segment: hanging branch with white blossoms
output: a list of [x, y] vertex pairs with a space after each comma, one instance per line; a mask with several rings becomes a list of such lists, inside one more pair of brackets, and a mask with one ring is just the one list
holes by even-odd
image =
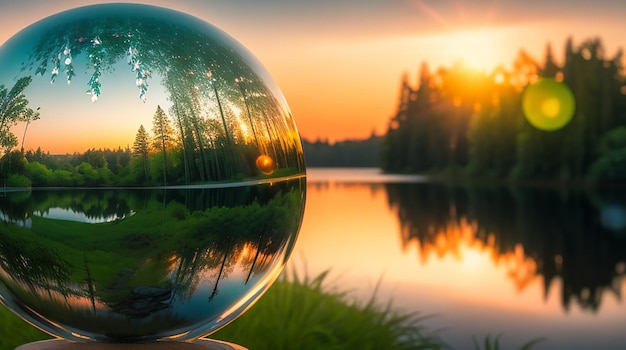
[[99, 37], [97, 36], [91, 40], [91, 45], [88, 56], [89, 58], [89, 64], [94, 68], [94, 72], [89, 80], [87, 84], [89, 88], [86, 93], [91, 96], [91, 100], [95, 103], [98, 99], [101, 94], [101, 84], [100, 80], [101, 74], [102, 58], [103, 52], [102, 43]]
[[145, 103], [147, 99], [146, 95], [148, 88], [148, 83], [147, 81], [151, 74], [149, 70], [142, 67], [141, 62], [139, 59], [138, 50], [130, 45], [128, 52], [128, 62], [131, 68], [131, 71], [136, 72], [136, 79], [135, 83], [139, 90], [139, 98]]
[[93, 68], [93, 73], [87, 84], [90, 87], [87, 90], [87, 95], [91, 96], [91, 102], [96, 102], [101, 95], [100, 88], [102, 85], [100, 82], [101, 71], [102, 67], [102, 57], [103, 53], [102, 42], [97, 36], [91, 40], [91, 46], [89, 49], [89, 63]]
[[71, 54], [71, 50], [67, 45], [63, 52], [65, 59], [64, 61], [66, 74], [67, 78], [67, 84], [70, 85], [71, 83], [72, 78], [76, 75], [74, 71], [73, 63]]
[[[72, 78], [76, 75], [74, 69], [72, 61], [71, 50], [67, 43], [63, 51], [59, 52], [57, 56], [52, 59], [53, 67], [51, 74], [51, 84], [55, 82], [58, 75], [60, 71], [62, 60], [65, 68], [68, 86], [71, 82]], [[43, 71], [40, 72], [43, 74]]]
[[55, 82], [59, 72], [59, 69], [61, 57], [61, 53], [60, 52], [57, 56], [52, 59], [53, 67], [52, 71], [51, 72], [51, 79], [50, 83], [52, 84]]

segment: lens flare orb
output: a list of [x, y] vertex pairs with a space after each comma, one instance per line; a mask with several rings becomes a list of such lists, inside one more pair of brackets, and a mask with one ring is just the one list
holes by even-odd
[[148, 342], [166, 340], [187, 341], [215, 332], [249, 308], [279, 276], [293, 248], [304, 212], [306, 176], [302, 146], [293, 118], [280, 89], [259, 62], [233, 38], [208, 23], [187, 14], [154, 6], [116, 3], [77, 8], [48, 17], [22, 30], [0, 47], [0, 174], [4, 187], [0, 202], [0, 302], [27, 321], [55, 336], [74, 341], [97, 342]]
[[558, 130], [564, 127], [570, 122], [574, 115], [575, 109], [575, 99], [573, 93], [566, 84], [549, 78], [543, 78], [526, 87], [522, 96], [522, 108], [525, 118], [531, 125], [540, 130], [547, 131], [553, 131]]
[[266, 175], [271, 175], [274, 171], [274, 161], [270, 156], [266, 155], [261, 155], [257, 158], [256, 163], [256, 165], [260, 172], [261, 172]]

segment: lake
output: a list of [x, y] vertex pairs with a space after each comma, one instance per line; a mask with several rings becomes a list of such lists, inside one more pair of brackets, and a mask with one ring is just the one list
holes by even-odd
[[626, 345], [626, 304], [621, 300], [626, 270], [626, 189], [583, 190], [529, 187], [457, 186], [429, 183], [425, 177], [413, 176], [381, 175], [378, 169], [333, 169], [313, 168], [307, 170], [307, 200], [304, 219], [290, 265], [313, 276], [329, 269], [328, 287], [350, 292], [350, 296], [366, 302], [374, 293], [382, 305], [392, 299], [393, 306], [402, 312], [416, 312], [432, 316], [421, 324], [439, 332], [439, 337], [456, 349], [473, 348], [472, 337], [479, 339], [501, 335], [500, 347], [515, 348], [537, 337], [547, 338], [532, 349], [623, 349]]

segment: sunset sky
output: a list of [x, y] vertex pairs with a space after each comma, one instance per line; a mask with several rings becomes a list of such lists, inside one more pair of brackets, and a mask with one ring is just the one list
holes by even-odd
[[[590, 37], [599, 36], [603, 39], [608, 56], [613, 56], [618, 47], [625, 46], [623, 17], [626, 12], [626, 1], [618, 0], [585, 1], [579, 0], [529, 0], [525, 1], [497, 0], [462, 1], [458, 0], [320, 0], [316, 1], [294, 0], [232, 0], [228, 1], [192, 0], [146, 0], [133, 2], [167, 7], [194, 15], [215, 25], [233, 36], [254, 53], [270, 72], [285, 94], [302, 136], [310, 141], [320, 138], [332, 141], [365, 138], [373, 132], [383, 134], [396, 106], [401, 75], [406, 72], [415, 80], [420, 62], [427, 61], [431, 67], [448, 66], [461, 60], [478, 69], [488, 70], [501, 63], [508, 67], [519, 50], [523, 48], [535, 58], [541, 59], [547, 42], [551, 42], [559, 59], [566, 39], [571, 34], [576, 45]], [[85, 5], [118, 1], [72, 0], [2, 0], [0, 4], [0, 43], [35, 21], [64, 10]]]

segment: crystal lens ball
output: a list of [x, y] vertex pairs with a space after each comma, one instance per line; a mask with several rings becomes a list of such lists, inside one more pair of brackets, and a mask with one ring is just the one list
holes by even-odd
[[190, 340], [215, 332], [249, 308], [280, 274], [293, 248], [304, 210], [306, 177], [301, 140], [284, 97], [265, 69], [249, 52], [227, 34], [198, 18], [168, 9], [136, 4], [107, 4], [77, 8], [44, 19], [19, 32], [0, 48], [0, 283], [0, 302], [30, 323], [55, 336], [76, 341], [121, 342], [147, 342], [161, 340]]

